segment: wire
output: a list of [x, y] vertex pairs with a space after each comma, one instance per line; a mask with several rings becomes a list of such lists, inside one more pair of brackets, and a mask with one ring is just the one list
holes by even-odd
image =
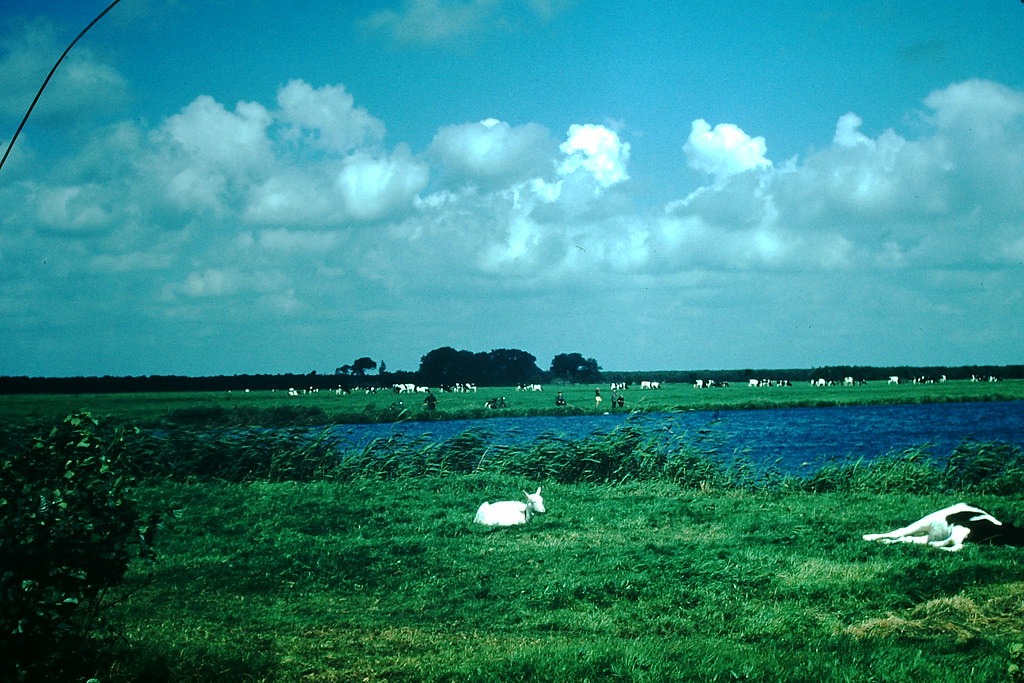
[[10, 142], [0, 162], [0, 169], [2, 169], [18, 137], [47, 85], [61, 63], [66, 56], [78, 41], [94, 25], [115, 6], [121, 1], [119, 0], [114, 0], [97, 17], [84, 28], [68, 46], [61, 55], [53, 66], [40, 87]]

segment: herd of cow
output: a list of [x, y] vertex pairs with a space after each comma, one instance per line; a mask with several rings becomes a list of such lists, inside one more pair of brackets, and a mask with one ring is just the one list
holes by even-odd
[[[933, 376], [916, 376], [908, 379], [895, 375], [887, 377], [887, 384], [901, 384], [905, 383], [922, 384], [946, 383], [947, 379], [946, 375]], [[840, 380], [817, 378], [809, 380], [809, 384], [816, 387], [841, 386], [858, 386], [867, 384], [867, 380], [847, 376]], [[367, 392], [375, 393], [382, 390], [398, 393], [426, 393], [430, 391], [428, 387], [410, 383], [403, 383], [385, 387], [366, 388]], [[610, 383], [611, 392], [621, 392], [633, 385], [643, 390], [653, 390], [662, 388], [662, 381], [643, 380], [636, 383], [618, 382]], [[752, 378], [747, 381], [749, 387], [790, 387], [794, 384], [788, 379]], [[465, 382], [457, 382], [440, 386], [441, 392], [477, 392], [477, 384]], [[696, 389], [727, 388], [731, 385], [728, 380], [705, 379], [696, 379], [693, 384]], [[543, 392], [543, 385], [536, 383], [517, 385], [517, 391]], [[970, 379], [974, 382], [999, 382], [1000, 378], [991, 375], [987, 376], [972, 375]], [[288, 395], [297, 396], [320, 391], [312, 388], [301, 391], [290, 387]], [[350, 391], [339, 387], [336, 391], [339, 395]]]

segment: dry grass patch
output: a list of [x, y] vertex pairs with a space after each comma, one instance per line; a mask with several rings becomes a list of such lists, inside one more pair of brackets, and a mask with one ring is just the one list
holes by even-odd
[[1020, 638], [1024, 633], [1024, 599], [1020, 598], [1024, 583], [1004, 585], [1005, 593], [989, 598], [975, 598], [962, 594], [930, 600], [898, 613], [891, 612], [884, 617], [868, 619], [848, 626], [843, 632], [859, 640], [888, 638], [893, 636], [911, 639], [929, 639], [937, 637], [948, 637], [959, 643], [965, 643], [978, 637]]

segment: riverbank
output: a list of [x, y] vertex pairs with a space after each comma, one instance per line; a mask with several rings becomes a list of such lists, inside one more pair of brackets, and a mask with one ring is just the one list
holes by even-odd
[[[20, 663], [55, 680], [249, 680], [253, 681], [762, 680], [1012, 680], [1024, 657], [1021, 548], [970, 546], [954, 555], [924, 546], [866, 543], [860, 535], [895, 528], [957, 500], [968, 500], [1011, 522], [1024, 505], [1024, 461], [1018, 448], [998, 443], [969, 443], [942, 465], [913, 450], [870, 461], [827, 466], [805, 479], [721, 463], [712, 451], [670, 447], [630, 426], [579, 441], [541, 440], [523, 450], [486, 447], [470, 433], [443, 444], [379, 443], [341, 459], [325, 439], [293, 438], [308, 429], [132, 430], [76, 417], [39, 436], [17, 429], [5, 435], [10, 453], [21, 454], [23, 484], [9, 492], [27, 521], [62, 510], [31, 490], [34, 484], [56, 500], [77, 501], [91, 464], [129, 484], [119, 509], [138, 511], [145, 552], [129, 561], [127, 574], [82, 606], [87, 637], [73, 656]], [[473, 523], [480, 502], [516, 498], [540, 485], [547, 510], [520, 528], [489, 528]], [[87, 457], [53, 482], [37, 481], [39, 456], [58, 447]], [[58, 563], [66, 562], [66, 536], [51, 548]], [[11, 572], [10, 591], [31, 586]], [[113, 514], [117, 506], [88, 507], [89, 512]], [[27, 546], [46, 535], [22, 535]]]
[[[617, 680], [627, 681], [850, 680], [934, 681], [1015, 680], [1011, 667], [1021, 665], [1023, 575], [1020, 549], [969, 546], [956, 555], [918, 546], [864, 543], [860, 534], [892, 528], [951, 502], [949, 496], [851, 493], [753, 492], [682, 488], [670, 483], [645, 482], [616, 486], [543, 484], [547, 512], [520, 528], [491, 530], [472, 525], [472, 513], [481, 500], [516, 497], [527, 481], [488, 475], [336, 484], [328, 483], [168, 484], [139, 491], [146, 499], [179, 510], [160, 539], [156, 560], [138, 563], [110, 601], [109, 623], [123, 635], [96, 676], [104, 680], [400, 681]], [[979, 496], [976, 501], [1002, 516], [1023, 509], [1020, 497]]]

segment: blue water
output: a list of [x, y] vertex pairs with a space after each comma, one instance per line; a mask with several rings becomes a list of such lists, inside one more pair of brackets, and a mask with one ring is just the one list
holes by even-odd
[[890, 452], [928, 445], [930, 454], [943, 461], [963, 439], [1005, 442], [1024, 447], [1024, 401], [1003, 402], [790, 408], [759, 410], [696, 411], [685, 413], [618, 414], [552, 417], [518, 417], [337, 426], [332, 430], [341, 450], [358, 449], [381, 437], [400, 436], [442, 442], [470, 429], [481, 434], [489, 444], [508, 445], [528, 444], [549, 433], [573, 440], [610, 432], [629, 420], [652, 433], [664, 432], [667, 438], [680, 439], [685, 443], [700, 441], [704, 448], [715, 448], [720, 455], [741, 454], [756, 465], [775, 466], [785, 472], [805, 476], [830, 462], [877, 458]]

